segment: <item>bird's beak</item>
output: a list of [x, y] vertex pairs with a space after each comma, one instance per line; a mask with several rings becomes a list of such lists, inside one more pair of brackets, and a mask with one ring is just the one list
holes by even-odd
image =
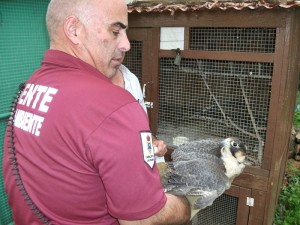
[[235, 157], [239, 163], [243, 163], [245, 161], [246, 157], [247, 156], [243, 153], [245, 152], [239, 151], [235, 153]]

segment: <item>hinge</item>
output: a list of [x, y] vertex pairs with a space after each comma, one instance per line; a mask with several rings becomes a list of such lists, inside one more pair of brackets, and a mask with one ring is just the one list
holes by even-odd
[[153, 102], [145, 101], [145, 104], [147, 108], [151, 108], [152, 110], [153, 106]]
[[246, 205], [252, 207], [254, 206], [254, 198], [248, 197], [247, 196], [247, 200]]

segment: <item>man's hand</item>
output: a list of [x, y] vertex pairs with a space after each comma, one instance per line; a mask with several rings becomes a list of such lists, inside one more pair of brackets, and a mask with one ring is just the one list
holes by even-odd
[[154, 136], [152, 136], [152, 142], [153, 146], [157, 148], [157, 150], [155, 152], [155, 156], [160, 156], [160, 157], [164, 156], [167, 151], [167, 148], [165, 142], [163, 140], [159, 140]]

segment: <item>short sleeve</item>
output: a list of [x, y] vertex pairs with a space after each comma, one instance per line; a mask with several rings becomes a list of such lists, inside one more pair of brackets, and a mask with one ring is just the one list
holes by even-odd
[[116, 218], [127, 220], [136, 220], [146, 218], [158, 212], [163, 207], [166, 202], [166, 197], [163, 191], [156, 165], [152, 168], [144, 161], [140, 131], [149, 131], [149, 126], [147, 116], [143, 110], [137, 102], [133, 102], [122, 107], [113, 113], [107, 118], [102, 123], [97, 129], [89, 138], [87, 143], [92, 155], [94, 165], [99, 171], [100, 178], [106, 191], [107, 205], [109, 213]]

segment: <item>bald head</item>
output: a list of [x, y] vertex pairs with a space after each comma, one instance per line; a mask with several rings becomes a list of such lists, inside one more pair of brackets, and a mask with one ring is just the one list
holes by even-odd
[[51, 0], [48, 7], [46, 18], [46, 22], [50, 40], [50, 48], [63, 51], [82, 60], [98, 69], [102, 73], [109, 77], [115, 73], [121, 63], [122, 54], [130, 49], [130, 44], [127, 37], [126, 32], [128, 24], [128, 19], [127, 6], [125, 0]]
[[83, 22], [87, 21], [89, 16], [93, 12], [91, 12], [94, 0], [51, 0], [48, 6], [48, 8], [46, 16], [46, 23], [49, 35], [51, 41], [53, 41], [58, 34], [58, 28], [62, 26], [62, 24], [67, 17], [71, 15], [73, 15], [77, 17]]

